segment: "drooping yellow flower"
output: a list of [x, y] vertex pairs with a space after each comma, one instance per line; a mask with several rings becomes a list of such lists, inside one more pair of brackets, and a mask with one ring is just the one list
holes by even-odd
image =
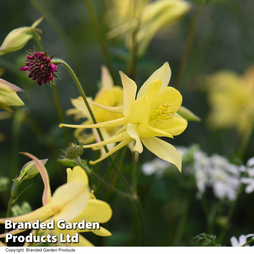
[[124, 116], [121, 118], [101, 123], [86, 125], [75, 125], [59, 124], [61, 126], [76, 128], [92, 128], [121, 127], [121, 129], [110, 138], [102, 142], [89, 145], [84, 145], [84, 148], [93, 148], [97, 149], [110, 143], [117, 142], [121, 142], [99, 159], [89, 163], [93, 164], [99, 162], [131, 142], [135, 140], [134, 151], [142, 153], [143, 149], [143, 145], [153, 153], [162, 159], [173, 163], [181, 172], [181, 157], [175, 147], [157, 137], [167, 137], [171, 138], [182, 133], [187, 126], [187, 121], [178, 114], [177, 112], [181, 105], [182, 101], [182, 96], [177, 90], [172, 87], [167, 87], [171, 76], [171, 71], [168, 63], [165, 63], [162, 67], [155, 71], [143, 85], [137, 93], [137, 87], [136, 83], [125, 75], [124, 73], [120, 72], [121, 79], [123, 87], [123, 107], [108, 107], [94, 103], [93, 104], [112, 112], [121, 112]]
[[20, 50], [21, 49], [26, 45], [29, 40], [33, 38], [33, 34], [34, 35], [36, 36], [38, 40], [42, 40], [39, 34], [43, 32], [39, 29], [35, 27], [40, 24], [43, 18], [42, 16], [41, 18], [35, 21], [31, 27], [22, 27], [12, 30], [6, 37], [0, 48], [0, 55]]
[[[94, 102], [103, 105], [112, 107], [115, 106], [122, 106], [123, 102], [123, 93], [122, 88], [118, 86], [114, 86], [113, 81], [106, 67], [103, 66], [102, 69], [102, 77], [101, 75], [102, 86], [94, 98]], [[85, 118], [87, 119], [82, 125], [90, 124], [93, 123], [91, 117], [82, 97], [75, 99], [71, 99], [72, 104], [76, 108], [67, 110], [67, 115], [72, 115], [73, 113], [75, 119]], [[97, 122], [101, 122], [110, 121], [119, 118], [123, 117], [122, 113], [118, 113], [106, 111], [98, 107], [91, 105], [91, 107]], [[87, 144], [96, 141], [98, 142], [101, 141], [96, 130], [92, 128], [92, 134], [87, 134], [83, 128], [78, 128], [74, 131], [74, 135], [77, 139], [79, 143]], [[107, 139], [111, 136], [116, 132], [118, 127], [110, 127], [100, 128], [101, 134], [102, 132], [103, 139]], [[114, 146], [109, 144], [108, 149], [110, 149]], [[88, 101], [92, 101], [91, 97]]]
[[220, 71], [210, 76], [207, 81], [208, 97], [209, 102], [211, 106], [211, 111], [208, 117], [208, 124], [213, 128], [236, 128], [240, 135], [250, 131], [253, 128], [254, 122], [254, 67], [252, 67], [246, 71], [243, 76], [241, 76], [231, 71]]
[[108, 0], [109, 9], [106, 18], [106, 19], [109, 24], [113, 29], [106, 35], [110, 39], [116, 36], [124, 34], [126, 38], [126, 44], [128, 48], [132, 48], [132, 36], [131, 34], [133, 30], [138, 28], [137, 32], [138, 54], [143, 55], [150, 42], [159, 30], [171, 25], [178, 21], [184, 15], [190, 10], [190, 5], [186, 1], [180, 0], [158, 0], [154, 1], [144, 0]]
[[[52, 197], [47, 171], [42, 163], [33, 155], [26, 153], [24, 154], [34, 160], [36, 166], [40, 172], [44, 183], [44, 190], [42, 199], [43, 205], [42, 207], [29, 213], [20, 216], [0, 219], [0, 223], [5, 223], [5, 220], [10, 220], [13, 222], [33, 222], [39, 219], [40, 223], [44, 221], [47, 223], [53, 219], [56, 223], [60, 220], [64, 220], [67, 222], [80, 222], [84, 219], [87, 222], [94, 222], [105, 223], [112, 217], [112, 211], [110, 207], [106, 202], [91, 198], [88, 183], [88, 178], [85, 172], [81, 167], [77, 166], [72, 169], [68, 168], [67, 171], [67, 183], [57, 188]], [[60, 229], [55, 225], [55, 229], [39, 230], [38, 234], [49, 234], [59, 236], [60, 232], [64, 235], [70, 234], [72, 236], [79, 232], [86, 232], [91, 231], [96, 234], [102, 236], [109, 236], [112, 234], [101, 226], [100, 229], [93, 230], [71, 229], [73, 230]], [[91, 246], [92, 244], [81, 235], [79, 233], [79, 243], [68, 243], [68, 245]], [[26, 230], [16, 229], [7, 233], [16, 234]], [[5, 234], [1, 234], [0, 238], [5, 236]]]

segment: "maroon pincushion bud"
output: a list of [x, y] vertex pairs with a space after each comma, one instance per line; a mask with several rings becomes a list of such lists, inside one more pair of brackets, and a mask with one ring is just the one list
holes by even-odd
[[29, 56], [28, 54], [26, 61], [26, 66], [25, 66], [19, 69], [22, 71], [29, 71], [28, 77], [33, 79], [31, 80], [37, 80], [37, 83], [41, 86], [42, 82], [50, 84], [54, 77], [59, 78], [55, 73], [56, 71], [57, 73], [57, 67], [56, 65], [51, 63], [51, 61], [54, 56], [55, 55], [48, 57], [47, 52], [43, 53], [44, 52], [39, 52], [35, 47], [35, 51], [28, 52]]

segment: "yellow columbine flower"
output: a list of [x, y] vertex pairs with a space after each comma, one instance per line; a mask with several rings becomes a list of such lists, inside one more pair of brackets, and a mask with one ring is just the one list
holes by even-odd
[[[32, 212], [20, 216], [0, 219], [0, 223], [5, 223], [5, 220], [10, 220], [13, 222], [33, 222], [38, 219], [41, 222], [45, 221], [47, 223], [53, 219], [56, 223], [60, 220], [64, 220], [67, 222], [80, 222], [84, 219], [87, 222], [94, 222], [105, 223], [112, 217], [112, 211], [110, 207], [106, 202], [91, 198], [88, 183], [88, 178], [85, 172], [81, 167], [77, 166], [72, 169], [68, 168], [67, 171], [67, 183], [57, 188], [52, 197], [49, 183], [49, 179], [47, 171], [42, 163], [33, 155], [26, 153], [25, 154], [33, 160], [41, 175], [44, 183], [44, 189], [42, 201], [43, 202], [43, 206]], [[91, 231], [96, 234], [102, 236], [109, 236], [112, 234], [104, 228], [100, 227], [100, 229], [94, 230], [89, 230], [73, 229], [69, 230], [65, 229], [59, 229], [55, 224], [55, 229], [39, 230], [37, 234], [49, 234], [58, 236], [61, 232], [64, 236], [68, 234], [72, 236], [79, 232], [86, 232]], [[79, 235], [79, 243], [68, 243], [68, 245], [91, 246], [92, 244], [81, 235]], [[17, 229], [7, 233], [16, 234], [26, 230]], [[0, 238], [5, 236], [5, 234], [1, 234]]]
[[16, 93], [17, 92], [23, 92], [24, 90], [0, 78], [0, 108], [7, 110], [12, 112], [12, 109], [8, 106], [23, 106], [24, 104], [22, 100], [20, 99]]
[[85, 125], [76, 125], [60, 124], [60, 127], [65, 126], [75, 128], [91, 128], [122, 127], [119, 131], [110, 138], [102, 142], [89, 145], [84, 145], [84, 148], [93, 148], [97, 149], [110, 143], [117, 142], [121, 142], [99, 159], [89, 163], [93, 164], [99, 162], [131, 142], [135, 140], [134, 151], [142, 153], [143, 149], [143, 145], [153, 153], [162, 159], [172, 163], [181, 171], [181, 157], [175, 147], [156, 137], [168, 137], [173, 138], [173, 136], [181, 134], [187, 126], [187, 121], [178, 114], [177, 112], [182, 102], [182, 96], [177, 90], [172, 87], [167, 87], [171, 76], [171, 71], [168, 63], [165, 63], [162, 67], [155, 71], [143, 85], [137, 94], [137, 87], [136, 83], [125, 75], [124, 73], [120, 72], [121, 79], [123, 87], [123, 107], [108, 107], [94, 103], [93, 104], [112, 112], [119, 112], [123, 113], [124, 117], [109, 121], [95, 124]]
[[109, 39], [122, 34], [126, 34], [126, 43], [128, 48], [132, 47], [131, 40], [132, 42], [131, 35], [132, 30], [138, 28], [137, 34], [138, 52], [139, 55], [143, 55], [149, 44], [158, 31], [177, 22], [178, 20], [190, 10], [190, 5], [188, 2], [181, 0], [161, 0], [153, 1], [149, 2], [148, 0], [127, 0], [115, 0], [114, 2], [110, 1], [110, 6], [109, 11], [106, 19], [110, 22], [110, 26], [115, 27], [106, 35]]
[[[101, 75], [102, 86], [94, 98], [94, 102], [103, 105], [112, 107], [115, 106], [122, 106], [123, 102], [123, 93], [122, 88], [118, 86], [114, 86], [113, 81], [106, 67], [103, 66], [102, 69], [102, 77]], [[67, 110], [67, 115], [72, 115], [73, 113], [75, 119], [86, 118], [87, 120], [81, 125], [92, 124], [93, 122], [85, 104], [81, 96], [76, 99], [71, 99], [72, 104], [76, 108]], [[98, 107], [91, 105], [92, 110], [95, 117], [96, 121], [103, 122], [112, 120], [123, 117], [122, 113], [117, 113], [106, 111]], [[96, 141], [98, 142], [101, 141], [96, 130], [94, 129], [92, 130], [92, 134], [86, 134], [83, 128], [78, 128], [74, 131], [74, 135], [77, 139], [79, 143], [87, 144]], [[116, 127], [110, 127], [100, 128], [101, 134], [102, 132], [103, 139], [107, 139], [115, 133], [119, 129]], [[114, 145], [109, 145], [107, 149], [112, 149]], [[92, 101], [91, 97], [88, 101]]]
[[245, 72], [243, 76], [241, 76], [231, 71], [220, 71], [208, 77], [207, 83], [208, 95], [208, 99], [212, 109], [208, 117], [208, 123], [210, 127], [217, 128], [231, 128], [235, 127], [239, 134], [243, 134], [252, 130], [254, 123], [254, 66]]
[[40, 29], [36, 28], [40, 23], [43, 19], [43, 17], [41, 17], [41, 18], [35, 21], [31, 27], [22, 27], [12, 30], [7, 36], [2, 44], [0, 48], [0, 55], [2, 55], [11, 52], [17, 51], [23, 48], [27, 43], [33, 36], [34, 35], [36, 36], [38, 40], [41, 40], [39, 33], [43, 33]]

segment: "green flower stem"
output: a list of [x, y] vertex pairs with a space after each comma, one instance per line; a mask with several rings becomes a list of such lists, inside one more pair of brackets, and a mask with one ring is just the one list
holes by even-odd
[[[10, 216], [11, 208], [13, 204], [13, 202], [16, 196], [18, 186], [17, 177], [15, 177], [11, 190], [10, 196], [7, 208], [6, 217], [7, 218], [11, 217]], [[5, 229], [5, 233], [9, 230]]]
[[110, 73], [114, 82], [114, 84], [117, 84], [116, 74], [115, 74], [110, 58], [106, 45], [104, 40], [104, 36], [103, 36], [97, 19], [95, 14], [91, 3], [90, 0], [85, 0], [90, 16], [93, 23], [98, 40], [101, 48]]
[[244, 247], [248, 245], [253, 242], [254, 242], [254, 238], [252, 238], [243, 245], [240, 247]]
[[137, 232], [138, 244], [142, 246], [144, 245], [144, 218], [142, 209], [140, 201], [137, 195], [134, 195], [134, 199], [132, 200], [134, 205], [137, 221], [136, 220]]
[[32, 36], [33, 34], [33, 39], [34, 39], [38, 47], [39, 51], [43, 52], [44, 51], [42, 45], [36, 35], [33, 33]]
[[178, 221], [177, 229], [174, 236], [173, 245], [175, 246], [179, 244], [181, 239], [184, 232], [184, 227], [185, 229], [186, 222], [188, 215], [190, 204], [192, 199], [191, 198], [192, 193], [188, 190], [187, 189], [181, 207], [181, 215]]
[[236, 154], [236, 157], [240, 159], [243, 159], [243, 157], [247, 149], [250, 139], [251, 136], [253, 131], [253, 128], [250, 129], [244, 133], [244, 137], [243, 135], [240, 145]]
[[[56, 85], [53, 83], [51, 86], [52, 88], [55, 104], [57, 110], [58, 116], [60, 122], [64, 122], [64, 118], [63, 113], [61, 108], [59, 99]], [[63, 135], [65, 140], [65, 144], [67, 147], [68, 143], [68, 134], [66, 129], [64, 128], [62, 128]]]
[[132, 187], [134, 192], [137, 193], [137, 164], [135, 160], [135, 158], [137, 154], [137, 152], [134, 152], [133, 157], [134, 159], [132, 167]]
[[[55, 104], [58, 116], [60, 122], [64, 122], [64, 116], [61, 108], [58, 94], [56, 85], [53, 83], [51, 86], [52, 88]], [[36, 36], [33, 33], [33, 37], [36, 42], [39, 49], [39, 51], [44, 52], [43, 46], [42, 45]], [[68, 145], [68, 134], [66, 129], [62, 129], [63, 134], [65, 141], [65, 145]]]
[[76, 161], [78, 165], [82, 167], [87, 173], [88, 174], [95, 178], [97, 180], [101, 183], [106, 187], [118, 194], [126, 198], [130, 199], [134, 199], [134, 196], [121, 191], [115, 188], [111, 185], [105, 181], [100, 177], [97, 175], [81, 162], [80, 157], [79, 157], [74, 161]]
[[237, 196], [233, 203], [231, 205], [227, 218], [227, 220], [224, 227], [221, 232], [220, 236], [218, 238], [218, 242], [222, 242], [226, 232], [228, 230], [228, 226], [231, 220], [233, 213], [235, 209], [235, 207], [238, 201], [240, 196], [244, 189], [244, 185], [242, 184], [239, 189]]
[[195, 34], [197, 23], [198, 18], [203, 8], [203, 5], [205, 4], [199, 4], [197, 5], [192, 18], [189, 30], [187, 37], [186, 43], [184, 48], [183, 55], [181, 60], [179, 69], [177, 75], [176, 79], [175, 88], [179, 90], [181, 82], [184, 72], [189, 56], [191, 51], [195, 35]]
[[[131, 46], [129, 64], [128, 71], [128, 75], [131, 79], [135, 79], [136, 75], [136, 68], [138, 48], [137, 40], [136, 36], [139, 29], [139, 25], [140, 21], [139, 17], [136, 17], [136, 21], [137, 25], [132, 29], [131, 40]], [[134, 16], [135, 10], [136, 4], [135, 6], [135, 1], [132, 2], [133, 6], [132, 10], [133, 14], [132, 16]]]
[[[92, 111], [89, 103], [87, 99], [84, 91], [81, 85], [81, 84], [78, 79], [71, 67], [64, 61], [60, 59], [53, 59], [51, 62], [54, 64], [62, 64], [68, 71], [72, 77], [75, 82], [80, 93], [88, 110], [94, 124], [98, 123], [97, 122], [94, 115]], [[102, 134], [101, 133], [99, 129], [97, 129], [97, 131], [101, 140], [103, 140]]]
[[[108, 177], [110, 174], [116, 163], [117, 158], [119, 157], [120, 151], [119, 149], [116, 154], [112, 160], [110, 166], [105, 174], [104, 173], [103, 180], [105, 181]], [[101, 187], [101, 183], [97, 188], [97, 191], [99, 191]]]

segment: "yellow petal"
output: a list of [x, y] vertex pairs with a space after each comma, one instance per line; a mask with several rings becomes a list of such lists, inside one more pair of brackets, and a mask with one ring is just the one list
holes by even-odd
[[138, 94], [137, 95], [137, 99], [141, 98], [146, 92], [147, 87], [148, 89], [149, 84], [158, 79], [162, 80], [161, 90], [164, 86], [165, 88], [169, 83], [171, 76], [171, 70], [167, 61], [166, 63], [152, 74], [142, 86], [139, 90]]
[[156, 125], [150, 122], [151, 127], [152, 127], [155, 129], [159, 129], [168, 133], [169, 134], [174, 136], [179, 135], [186, 129], [188, 123], [185, 119], [181, 117], [177, 114], [173, 114], [175, 115], [173, 118], [163, 122]]
[[149, 101], [152, 109], [158, 107], [158, 106], [168, 102], [172, 108], [176, 108], [177, 109], [181, 106], [182, 102], [182, 96], [179, 91], [172, 87], [166, 87], [162, 89], [161, 89], [156, 97], [151, 98]]
[[121, 126], [126, 124], [126, 117], [121, 118], [105, 122], [94, 124], [81, 125], [67, 124], [59, 124], [60, 129], [62, 127], [78, 128], [82, 128], [86, 129], [91, 128], [101, 128], [112, 127], [116, 127]]
[[140, 153], [141, 153], [143, 152], [143, 148], [139, 135], [137, 127], [137, 125], [135, 124], [128, 123], [127, 128], [127, 133], [134, 139], [135, 139], [136, 142], [134, 146], [134, 151], [136, 151]]
[[145, 138], [141, 140], [142, 142], [146, 147], [149, 150], [153, 153], [160, 158], [173, 164], [177, 167], [180, 172], [181, 172], [182, 160], [181, 156], [177, 150], [174, 146], [160, 139], [155, 137], [150, 137], [152, 138]]
[[86, 205], [82, 212], [78, 216], [73, 219], [73, 221], [82, 221], [82, 219], [85, 219], [88, 223], [88, 221], [91, 222], [95, 221], [101, 223], [105, 223], [110, 220], [110, 219], [112, 216], [112, 210], [108, 203], [105, 202], [100, 200], [94, 199], [89, 199], [89, 200]]
[[137, 100], [136, 100], [133, 108], [129, 115], [126, 117], [126, 121], [129, 123], [134, 123], [132, 124], [138, 123], [147, 124], [149, 120], [150, 116], [150, 108], [148, 102], [148, 100], [146, 96], [144, 96]]
[[69, 167], [67, 170], [67, 183], [74, 182], [81, 182], [85, 184], [86, 185], [88, 185], [88, 177], [85, 171], [79, 166], [75, 166], [72, 171]]
[[78, 231], [81, 233], [86, 232], [92, 232], [97, 235], [100, 236], [105, 237], [113, 235], [110, 233], [112, 232], [110, 232], [106, 229], [100, 226], [100, 229], [94, 230], [82, 230]]
[[129, 140], [125, 140], [120, 143], [111, 150], [106, 154], [99, 158], [98, 160], [94, 161], [89, 161], [90, 165], [91, 163], [92, 165], [97, 163], [103, 160], [109, 156], [123, 147], [132, 141], [132, 139], [127, 139]]
[[89, 191], [88, 187], [81, 182], [72, 182], [63, 185], [58, 188], [53, 195], [51, 200], [51, 204], [52, 208], [58, 214], [54, 217], [56, 221], [57, 220], [62, 219], [69, 221], [76, 217], [80, 214], [87, 203], [87, 202], [89, 198]]
[[[114, 85], [112, 78], [108, 70], [105, 66], [102, 66], [101, 69], [102, 74], [101, 75], [101, 79], [103, 87], [103, 91], [104, 89], [108, 90], [111, 89]], [[97, 95], [98, 97], [98, 94]]]
[[134, 105], [136, 95], [137, 87], [135, 82], [124, 74], [124, 73], [120, 71], [120, 75], [123, 87], [123, 113], [125, 116], [128, 115], [131, 111]]
[[129, 139], [131, 138], [126, 131], [122, 133], [117, 134], [119, 135], [115, 135], [108, 139], [104, 141], [88, 145], [84, 145], [83, 148], [93, 148], [95, 147], [97, 149], [110, 143], [114, 143]]
[[97, 103], [93, 101], [89, 100], [89, 103], [100, 108], [105, 110], [108, 111], [116, 113], [122, 113], [123, 111], [123, 106], [117, 107], [113, 107], [107, 106], [100, 104]]
[[163, 80], [159, 79], [157, 80], [156, 80], [150, 83], [147, 88], [145, 94], [148, 98], [148, 99], [151, 98], [156, 97], [160, 90], [161, 89], [162, 81]]
[[145, 124], [147, 125], [141, 124], [138, 125], [138, 130], [140, 138], [145, 138], [157, 136], [163, 136], [171, 138], [173, 138], [173, 135], [167, 132], [162, 129], [155, 127], [157, 126], [153, 127], [151, 125]]
[[4, 224], [7, 219], [12, 221], [13, 222], [23, 222], [28, 221], [26, 222], [32, 221], [36, 221], [34, 220], [38, 219], [41, 221], [42, 221], [52, 216], [55, 212], [52, 210], [51, 205], [50, 203], [33, 211], [29, 213], [14, 217], [5, 218], [1, 218], [0, 221], [1, 224]]

